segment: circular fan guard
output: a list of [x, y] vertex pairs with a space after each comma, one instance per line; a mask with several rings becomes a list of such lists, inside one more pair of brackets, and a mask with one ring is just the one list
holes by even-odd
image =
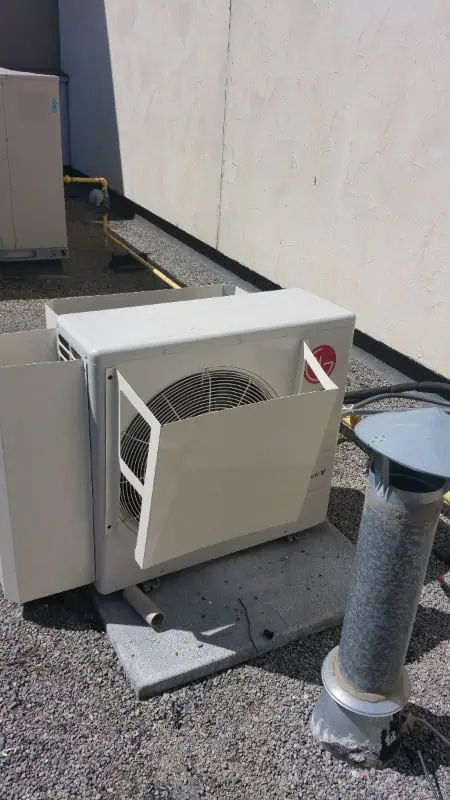
[[[175, 382], [156, 395], [147, 405], [149, 409], [162, 425], [200, 415], [269, 400], [275, 396], [270, 387], [248, 372], [220, 368], [205, 371], [191, 375]], [[138, 414], [121, 436], [121, 456], [127, 465], [143, 484], [144, 482], [149, 442], [151, 433], [150, 425]], [[142, 498], [125, 477], [121, 475], [120, 490], [120, 505], [122, 516], [129, 522], [138, 523], [140, 517]]]

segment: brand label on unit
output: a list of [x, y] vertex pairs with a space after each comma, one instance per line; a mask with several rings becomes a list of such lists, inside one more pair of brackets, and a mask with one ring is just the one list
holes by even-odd
[[[335, 349], [331, 345], [325, 344], [316, 347], [312, 352], [324, 371], [329, 376], [333, 373], [336, 366], [337, 357]], [[314, 373], [309, 365], [305, 364], [304, 376], [307, 381], [312, 384], [318, 384], [319, 380]]]

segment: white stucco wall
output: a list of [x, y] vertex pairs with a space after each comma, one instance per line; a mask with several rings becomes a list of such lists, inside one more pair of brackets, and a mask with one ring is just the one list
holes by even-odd
[[[356, 311], [358, 326], [364, 332], [450, 377], [450, 203], [450, 5], [444, 0], [352, 0], [339, 4], [324, 0], [230, 0], [220, 0], [105, 0], [108, 38], [124, 194], [263, 275], [283, 285], [304, 287]], [[94, 124], [86, 137], [77, 132], [74, 165], [86, 171], [101, 171], [107, 145]], [[70, 43], [62, 47], [63, 68], [71, 73], [71, 96], [80, 68], [80, 52]], [[80, 83], [77, 120], [71, 107], [72, 129], [80, 131], [86, 87]], [[87, 14], [91, 0], [60, 0], [61, 10], [65, 6]]]

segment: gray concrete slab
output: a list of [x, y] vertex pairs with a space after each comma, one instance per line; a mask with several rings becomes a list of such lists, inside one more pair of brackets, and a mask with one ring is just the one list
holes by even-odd
[[166, 614], [166, 622], [158, 631], [144, 624], [140, 617], [117, 595], [101, 596], [95, 592], [95, 600], [110, 640], [130, 682], [141, 700], [241, 663], [314, 632], [338, 625], [343, 617], [354, 546], [333, 526], [328, 522], [302, 533], [295, 541], [278, 540], [165, 577], [151, 593], [153, 599]]

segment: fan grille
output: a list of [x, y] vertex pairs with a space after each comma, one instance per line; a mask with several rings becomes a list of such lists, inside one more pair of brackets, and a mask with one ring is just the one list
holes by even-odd
[[[244, 371], [220, 368], [204, 371], [186, 377], [173, 383], [158, 394], [146, 405], [162, 425], [204, 414], [269, 400], [275, 396], [271, 388], [258, 378]], [[123, 460], [142, 483], [144, 481], [151, 430], [149, 424], [138, 414], [121, 436], [121, 455]], [[138, 523], [141, 511], [142, 498], [125, 477], [121, 475], [120, 490], [120, 507], [123, 518], [129, 522]]]

